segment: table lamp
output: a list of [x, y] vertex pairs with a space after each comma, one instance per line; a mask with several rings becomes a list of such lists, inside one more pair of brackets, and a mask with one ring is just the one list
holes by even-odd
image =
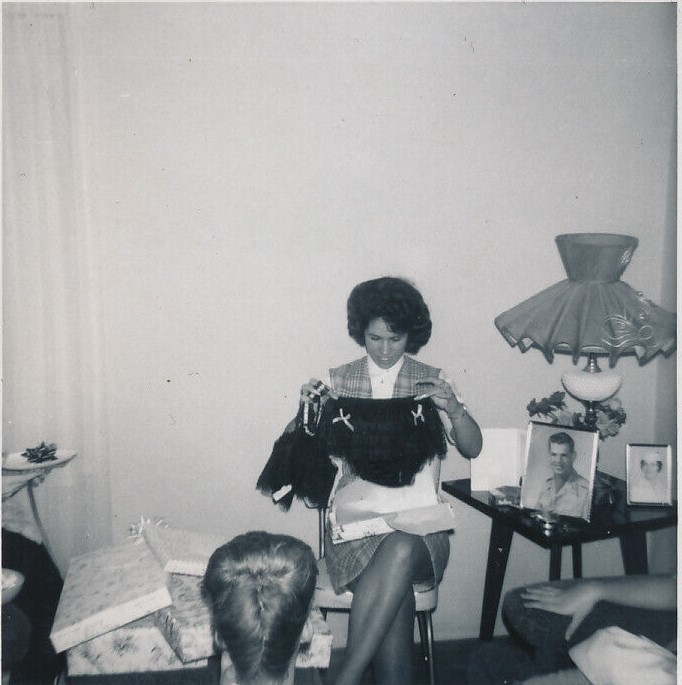
[[539, 348], [550, 364], [556, 353], [570, 353], [575, 365], [583, 355], [588, 359], [584, 369], [564, 373], [561, 380], [567, 391], [586, 406], [585, 424], [592, 429], [596, 423], [596, 405], [614, 395], [620, 387], [622, 379], [617, 372], [600, 370], [598, 357], [607, 357], [612, 368], [621, 355], [635, 354], [641, 366], [660, 353], [667, 357], [676, 347], [676, 315], [659, 307], [620, 279], [630, 261], [638, 244], [637, 237], [607, 233], [576, 233], [559, 235], [555, 239], [568, 278], [538, 293], [496, 317], [495, 325], [510, 344], [518, 346], [523, 353], [532, 348]]

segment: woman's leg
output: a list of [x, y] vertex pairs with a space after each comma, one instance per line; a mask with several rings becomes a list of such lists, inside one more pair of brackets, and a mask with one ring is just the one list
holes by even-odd
[[[377, 677], [379, 684], [396, 685], [409, 684], [411, 680], [412, 642], [414, 619], [414, 600], [412, 582], [431, 574], [431, 562], [426, 546], [420, 537], [400, 532], [389, 534], [381, 544], [356, 583], [350, 617], [348, 639], [343, 665], [335, 685], [357, 685], [361, 680], [365, 670], [380, 652]], [[389, 668], [387, 662], [392, 658], [398, 662]], [[405, 660], [409, 660], [409, 666], [403, 666]]]
[[413, 644], [415, 613], [415, 600], [414, 593], [410, 587], [388, 633], [379, 647], [372, 662], [376, 682], [382, 684], [411, 685], [413, 672]]

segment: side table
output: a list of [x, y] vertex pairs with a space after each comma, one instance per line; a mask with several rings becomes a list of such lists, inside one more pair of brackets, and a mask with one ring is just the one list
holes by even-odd
[[471, 491], [469, 478], [442, 482], [443, 491], [492, 518], [479, 636], [481, 640], [492, 640], [506, 568], [514, 532], [550, 551], [549, 580], [560, 580], [562, 550], [564, 546], [572, 546], [573, 577], [582, 577], [582, 543], [619, 537], [625, 574], [648, 574], [646, 532], [677, 525], [677, 504], [670, 507], [631, 507], [626, 504], [625, 481], [606, 474], [600, 474], [600, 478], [611, 486], [611, 502], [594, 506], [590, 522], [577, 519], [561, 517], [560, 524], [547, 529], [532, 515], [532, 511], [514, 507], [493, 505], [489, 491]]

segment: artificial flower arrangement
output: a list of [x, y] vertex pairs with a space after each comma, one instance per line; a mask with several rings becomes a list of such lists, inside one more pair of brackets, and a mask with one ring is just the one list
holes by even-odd
[[[539, 400], [534, 399], [526, 406], [530, 417], [540, 417], [540, 420], [554, 424], [572, 426], [579, 428], [585, 428], [586, 424], [582, 413], [570, 411], [566, 405], [565, 398], [566, 392], [557, 391]], [[608, 437], [617, 435], [621, 427], [626, 421], [626, 414], [622, 407], [622, 403], [616, 396], [602, 403], [596, 403], [595, 407], [596, 415], [596, 427], [599, 433], [600, 440], [604, 440]]]

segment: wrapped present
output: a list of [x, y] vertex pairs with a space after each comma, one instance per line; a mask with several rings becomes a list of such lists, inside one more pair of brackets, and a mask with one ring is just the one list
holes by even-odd
[[305, 643], [301, 643], [297, 657], [296, 664], [296, 668], [320, 668], [325, 669], [329, 667], [332, 648], [332, 635], [329, 627], [318, 608], [313, 608], [310, 613], [308, 620], [309, 626], [312, 630], [312, 636], [309, 642]]
[[171, 574], [169, 585], [172, 604], [154, 613], [157, 625], [180, 659], [185, 662], [209, 657], [216, 652], [214, 644], [211, 622], [211, 611], [208, 602], [202, 597], [201, 588], [202, 579], [193, 575]]
[[179, 670], [187, 668], [202, 668], [208, 665], [208, 659], [199, 660], [185, 664], [180, 660], [159, 629], [153, 617], [149, 615], [141, 619], [77, 645], [66, 651], [68, 676]]
[[110, 546], [73, 558], [70, 563], [53, 623], [50, 639], [56, 651], [60, 652], [134, 621], [171, 604], [172, 600], [166, 585], [166, 574], [146, 544], [140, 541]]
[[167, 573], [183, 574], [203, 577], [210, 557], [214, 551], [229, 540], [221, 535], [202, 533], [173, 528], [164, 523], [162, 519], [154, 521], [144, 520], [140, 527], [142, 535], [153, 552]]
[[[312, 636], [309, 641], [300, 645], [295, 664], [295, 668], [308, 668], [325, 669], [329, 667], [332, 644], [332, 635], [329, 627], [318, 608], [313, 608], [309, 616], [309, 626], [312, 630]], [[226, 650], [221, 653], [221, 673], [234, 675], [234, 668]], [[230, 679], [226, 676], [225, 683], [232, 683]], [[233, 680], [236, 684], [236, 675]]]

